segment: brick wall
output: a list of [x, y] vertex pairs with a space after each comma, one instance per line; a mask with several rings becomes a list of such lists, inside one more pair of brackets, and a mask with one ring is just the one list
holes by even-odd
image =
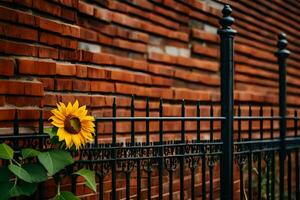
[[[187, 103], [187, 115], [195, 115], [195, 107], [191, 105], [200, 100], [208, 103], [219, 101], [220, 72], [219, 67], [219, 38], [216, 33], [219, 26], [218, 20], [221, 15], [222, 2], [230, 3], [234, 11], [233, 16], [236, 20], [234, 27], [237, 31], [235, 50], [235, 99], [240, 102], [250, 102], [276, 106], [278, 101], [278, 68], [274, 54], [276, 50], [277, 34], [282, 31], [288, 35], [289, 47], [292, 53], [288, 62], [288, 103], [290, 108], [300, 106], [299, 90], [300, 82], [300, 15], [300, 4], [292, 0], [255, 1], [171, 0], [97, 0], [93, 1], [75, 0], [0, 0], [0, 120], [14, 118], [17, 111], [20, 118], [38, 118], [40, 109], [44, 109], [45, 117], [49, 117], [49, 110], [60, 101], [66, 102], [78, 99], [82, 105], [86, 103], [94, 116], [111, 116], [112, 97], [116, 96], [120, 116], [129, 115], [130, 98], [133, 93], [136, 97], [136, 115], [144, 115], [145, 97], [150, 97], [153, 114], [157, 116], [158, 100], [161, 96], [165, 101], [165, 115], [180, 115], [178, 100], [185, 99]], [[110, 129], [103, 128], [101, 133], [110, 133]], [[208, 107], [203, 106], [203, 113], [209, 113]], [[120, 132], [129, 132], [125, 129], [120, 126]], [[170, 132], [177, 127], [170, 125]], [[215, 111], [220, 113], [217, 105]]]
[[[130, 95], [135, 94], [139, 100], [148, 95], [155, 101], [161, 96], [171, 104], [175, 103], [177, 99], [213, 101], [219, 101], [219, 52], [218, 47], [219, 39], [216, 33], [222, 3], [213, 1], [134, 0], [122, 1], [99, 0], [92, 3], [78, 0], [40, 0], [34, 1], [2, 0], [0, 9], [1, 79], [0, 95], [1, 114], [1, 118], [9, 118], [15, 110], [33, 110], [25, 117], [34, 117], [38, 116], [34, 111], [41, 108], [47, 110], [59, 101], [73, 101], [76, 97], [83, 104], [87, 104], [96, 114], [101, 115], [113, 96], [117, 95], [117, 99], [127, 104]], [[238, 32], [236, 39], [236, 77], [236, 100], [259, 102], [273, 104], [277, 103], [277, 92], [278, 69], [274, 53], [276, 49], [277, 33], [283, 30], [289, 36], [289, 48], [292, 52], [288, 64], [288, 103], [293, 106], [299, 105], [299, 66], [300, 42], [298, 26], [300, 22], [299, 13], [299, 4], [293, 1], [276, 1], [271, 2], [262, 1], [258, 3], [254, 1], [230, 2], [234, 10], [233, 15], [236, 20], [234, 27]]]

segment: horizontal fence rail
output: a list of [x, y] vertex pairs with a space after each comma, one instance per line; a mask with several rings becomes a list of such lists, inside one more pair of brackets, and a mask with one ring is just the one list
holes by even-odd
[[[299, 158], [300, 138], [298, 133], [299, 119], [297, 110], [293, 115], [287, 116], [286, 105], [286, 59], [290, 52], [286, 49], [287, 43], [286, 36], [280, 33], [277, 53], [279, 69], [279, 113], [275, 112], [275, 107], [242, 104], [234, 106], [234, 39], [236, 31], [231, 28], [234, 20], [231, 16], [232, 9], [227, 4], [223, 10], [223, 17], [220, 21], [221, 27], [219, 33], [221, 40], [220, 48], [221, 82], [221, 113], [215, 109], [215, 104], [206, 102], [181, 102], [181, 112], [176, 116], [166, 116], [164, 112], [164, 105], [163, 100], [153, 100], [158, 105], [154, 112], [150, 105], [150, 98], [145, 99], [144, 116], [136, 116], [135, 97], [131, 98], [130, 116], [118, 116], [118, 106], [115, 99], [112, 104], [111, 117], [95, 117], [96, 133], [94, 143], [88, 145], [78, 152], [73, 154], [76, 159], [75, 164], [67, 169], [64, 175], [70, 177], [71, 183], [70, 190], [76, 194], [81, 195], [78, 190], [79, 180], [72, 172], [84, 166], [95, 171], [97, 175], [98, 187], [96, 195], [98, 199], [220, 199], [228, 200], [235, 199], [296, 199], [300, 199], [299, 176]], [[49, 122], [43, 118], [42, 110], [38, 120], [20, 119], [16, 113], [14, 121], [0, 121], [1, 130], [11, 126], [12, 133], [0, 133], [0, 142], [9, 143], [14, 149], [17, 157], [21, 148], [30, 147], [42, 150], [51, 147], [48, 135], [44, 133], [44, 128], [49, 126]], [[47, 199], [45, 184], [41, 184], [38, 191], [31, 199]], [[195, 108], [194, 116], [186, 114], [187, 106]], [[205, 116], [200, 112], [203, 107], [209, 108]], [[34, 127], [29, 130], [21, 131], [23, 127]], [[254, 106], [258, 112], [254, 115]]]

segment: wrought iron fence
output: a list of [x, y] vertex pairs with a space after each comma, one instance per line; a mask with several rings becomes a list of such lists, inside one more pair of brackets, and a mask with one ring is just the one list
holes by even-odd
[[[223, 17], [220, 21], [222, 28], [218, 30], [221, 40], [220, 48], [221, 56], [221, 114], [216, 116], [213, 104], [209, 105], [209, 113], [206, 117], [200, 112], [203, 105], [198, 102], [194, 105], [188, 104], [195, 107], [195, 116], [186, 116], [185, 100], [181, 104], [181, 116], [172, 117], [164, 115], [164, 106], [162, 98], [159, 102], [158, 116], [150, 116], [150, 99], [146, 98], [145, 117], [135, 116], [135, 101], [133, 96], [131, 103], [131, 117], [117, 117], [117, 105], [115, 99], [112, 106], [112, 116], [96, 118], [96, 138], [95, 143], [83, 149], [76, 155], [77, 161], [66, 173], [72, 172], [75, 168], [86, 166], [96, 171], [98, 178], [98, 193], [99, 199], [174, 199], [229, 199], [300, 199], [299, 184], [299, 156], [300, 138], [298, 134], [298, 122], [299, 118], [296, 110], [293, 116], [286, 116], [286, 60], [289, 54], [286, 37], [283, 33], [279, 35], [278, 49], [277, 53], [279, 68], [279, 115], [275, 115], [274, 107], [268, 108], [268, 116], [264, 112], [264, 107], [260, 106], [258, 115], [253, 115], [253, 105], [249, 105], [248, 115], [242, 115], [242, 105], [234, 105], [234, 53], [233, 42], [236, 31], [231, 28], [234, 20], [231, 16], [232, 9], [227, 4], [223, 10]], [[0, 142], [10, 142], [17, 154], [20, 148], [29, 146], [41, 149], [47, 148], [49, 141], [44, 131], [44, 122], [42, 111], [37, 125], [38, 131], [34, 134], [20, 134], [20, 127], [31, 120], [20, 120], [16, 114], [13, 124], [13, 134], [1, 134]], [[118, 133], [118, 126], [122, 123], [126, 123], [130, 132], [130, 142], [121, 142], [120, 138], [124, 138], [124, 135]], [[173, 133], [174, 139], [166, 139], [166, 124], [178, 124], [177, 133]], [[100, 142], [102, 126], [111, 128], [111, 138], [106, 142]], [[136, 124], [142, 124], [144, 137], [142, 141], [137, 140]], [[44, 200], [45, 190], [44, 185], [41, 184], [35, 198]], [[71, 175], [71, 190], [76, 193], [77, 187], [77, 176]], [[150, 139], [153, 134], [157, 135], [157, 139]], [[174, 135], [180, 135], [179, 139], [175, 139]], [[151, 130], [154, 122], [156, 129]], [[7, 124], [11, 122], [1, 121]], [[186, 139], [189, 133], [190, 139]]]

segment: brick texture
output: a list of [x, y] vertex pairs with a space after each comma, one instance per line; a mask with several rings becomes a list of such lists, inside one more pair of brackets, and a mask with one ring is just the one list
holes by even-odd
[[[179, 100], [185, 99], [187, 103], [187, 115], [195, 116], [195, 106], [190, 106], [198, 100], [208, 103], [220, 101], [219, 37], [216, 32], [221, 11], [208, 1], [192, 0], [102, 0], [95, 1], [79, 0], [7, 0], [0, 3], [0, 120], [11, 120], [17, 112], [22, 118], [37, 118], [36, 110], [43, 109], [46, 113], [60, 101], [65, 102], [79, 100], [81, 104], [86, 104], [94, 116], [111, 116], [112, 98], [116, 96], [120, 116], [130, 116], [130, 95], [136, 95], [136, 115], [144, 116], [145, 98], [149, 95], [151, 102], [151, 115], [158, 116], [158, 98], [166, 99], [165, 114], [169, 116], [180, 115]], [[300, 106], [300, 29], [300, 6], [292, 1], [277, 0], [273, 2], [265, 1], [248, 1], [229, 1], [233, 9], [234, 27], [239, 32], [235, 38], [235, 99], [237, 103], [254, 103], [278, 106], [278, 68], [274, 54], [277, 48], [277, 33], [284, 32], [288, 35], [289, 47], [292, 53], [289, 57], [287, 71], [289, 109]], [[177, 131], [181, 124], [165, 124], [164, 130], [170, 133]], [[105, 124], [98, 129], [104, 135], [111, 134], [111, 124]], [[125, 134], [130, 131], [130, 125], [125, 123], [118, 126], [118, 131]], [[84, 199], [92, 199], [95, 194], [83, 195], [91, 192], [78, 188]], [[145, 125], [136, 123], [137, 132], [142, 133]], [[209, 115], [209, 107], [205, 106], [200, 112], [204, 115]], [[227, 0], [210, 0], [217, 4], [228, 3]], [[159, 131], [157, 124], [152, 124], [151, 132]], [[189, 124], [188, 128], [191, 132], [196, 129], [195, 124]], [[157, 195], [157, 185], [153, 189], [153, 196]], [[209, 130], [209, 124], [202, 124], [205, 130]], [[125, 193], [123, 188], [120, 192], [122, 199]], [[220, 109], [216, 105], [216, 113], [220, 114]], [[173, 188], [178, 190], [178, 181]], [[104, 196], [109, 198], [107, 191]], [[169, 133], [169, 139], [174, 136]], [[174, 197], [179, 195], [175, 192]]]

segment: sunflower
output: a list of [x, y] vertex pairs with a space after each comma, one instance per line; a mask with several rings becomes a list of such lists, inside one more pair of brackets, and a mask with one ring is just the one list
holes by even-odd
[[51, 124], [58, 128], [57, 134], [59, 141], [65, 141], [67, 148], [71, 148], [74, 144], [77, 150], [81, 148], [85, 144], [94, 140], [95, 128], [93, 121], [95, 120], [93, 116], [88, 116], [87, 113], [86, 106], [79, 107], [77, 99], [74, 104], [68, 103], [67, 107], [64, 103], [57, 104], [57, 108], [50, 111], [54, 114], [49, 118], [52, 120]]

